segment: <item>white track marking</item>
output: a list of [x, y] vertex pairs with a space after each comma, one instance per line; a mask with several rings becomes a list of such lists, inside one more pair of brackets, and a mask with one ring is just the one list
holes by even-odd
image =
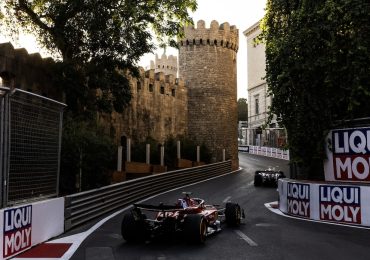
[[276, 226], [276, 224], [266, 223], [259, 223], [254, 226], [261, 227], [271, 227]]
[[311, 219], [301, 218], [289, 215], [287, 215], [280, 211], [279, 209], [271, 207], [270, 204], [275, 204], [278, 202], [276, 201], [274, 202], [266, 203], [264, 204], [266, 208], [267, 208], [274, 213], [285, 217], [295, 219], [304, 221], [320, 223], [325, 224], [341, 226], [347, 227], [351, 228], [364, 229], [370, 230], [370, 227], [367, 227], [352, 225], [338, 223], [330, 222], [319, 220], [315, 220]]
[[255, 242], [245, 234], [239, 230], [234, 230], [235, 233], [241, 238], [245, 241], [251, 246], [258, 246], [256, 242]]
[[230, 196], [226, 197], [223, 201], [223, 203], [226, 203], [230, 201], [231, 197], [232, 196]]

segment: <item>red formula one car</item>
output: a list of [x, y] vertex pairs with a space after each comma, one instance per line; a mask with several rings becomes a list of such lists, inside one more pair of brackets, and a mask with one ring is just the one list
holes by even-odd
[[[213, 205], [206, 205], [203, 199], [189, 197], [192, 193], [184, 192], [185, 197], [178, 200], [176, 204], [172, 205], [165, 205], [161, 203], [158, 205], [134, 204], [132, 210], [123, 217], [121, 228], [122, 235], [125, 240], [129, 242], [143, 242], [151, 239], [157, 237], [171, 238], [179, 233], [187, 241], [193, 243], [204, 243], [207, 236], [217, 232], [221, 231], [221, 223], [225, 222], [231, 226], [238, 226], [244, 217], [244, 212], [238, 204], [227, 202], [224, 208], [220, 208]], [[153, 217], [148, 217], [145, 213], [152, 213]]]

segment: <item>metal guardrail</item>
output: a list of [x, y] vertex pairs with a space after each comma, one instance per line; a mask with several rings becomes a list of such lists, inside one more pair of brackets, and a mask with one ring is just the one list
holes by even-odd
[[69, 230], [81, 224], [99, 217], [107, 213], [127, 206], [140, 200], [165, 191], [214, 177], [228, 173], [232, 171], [231, 161], [227, 161], [180, 170], [173, 171], [149, 176], [119, 183], [93, 190], [70, 195], [65, 197], [65, 231]]

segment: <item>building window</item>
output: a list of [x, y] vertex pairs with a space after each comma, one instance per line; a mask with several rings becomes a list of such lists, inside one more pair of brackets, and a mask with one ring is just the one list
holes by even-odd
[[153, 92], [153, 84], [149, 84], [149, 92]]
[[160, 87], [160, 93], [163, 94], [164, 94], [165, 89], [163, 85]]
[[137, 91], [140, 91], [141, 89], [141, 82], [139, 81], [137, 81]]
[[171, 93], [172, 91], [172, 96], [175, 97], [176, 96], [176, 92], [175, 89], [172, 89]]
[[259, 96], [257, 96], [259, 95], [255, 96], [255, 114], [258, 115], [260, 113], [259, 108]]

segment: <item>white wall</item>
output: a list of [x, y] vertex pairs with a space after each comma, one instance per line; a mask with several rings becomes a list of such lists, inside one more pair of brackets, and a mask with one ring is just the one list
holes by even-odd
[[266, 66], [265, 59], [265, 44], [255, 44], [254, 40], [262, 31], [258, 28], [252, 31], [251, 33], [247, 35], [247, 47], [248, 63], [247, 61], [248, 67], [248, 90], [264, 83], [265, 82], [264, 78], [266, 74], [265, 70]]
[[63, 233], [64, 231], [64, 198], [57, 198], [44, 201], [26, 204], [0, 210], [0, 235], [2, 243], [0, 243], [0, 259], [7, 259], [17, 254], [26, 250], [35, 245], [39, 244]]
[[[248, 105], [249, 103], [248, 115], [249, 127], [254, 128], [258, 127], [262, 125], [266, 122], [267, 118], [268, 109], [271, 104], [271, 98], [267, 96], [267, 87], [266, 82], [264, 78], [266, 74], [265, 51], [265, 46], [263, 43], [257, 44], [255, 42], [256, 37], [261, 33], [261, 29], [259, 27], [259, 22], [258, 22], [246, 30], [244, 34], [247, 38], [248, 83]], [[259, 99], [259, 110], [257, 114], [256, 107], [256, 95]]]

